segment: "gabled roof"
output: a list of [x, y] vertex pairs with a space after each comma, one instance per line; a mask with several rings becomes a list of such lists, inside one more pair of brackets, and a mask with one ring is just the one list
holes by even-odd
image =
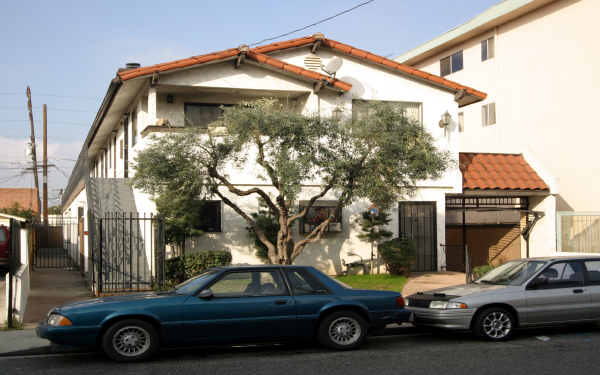
[[34, 188], [0, 188], [0, 208], [7, 208], [12, 207], [16, 202], [20, 207], [20, 208], [33, 210], [36, 214], [40, 212], [38, 196], [38, 191]]
[[534, 190], [539, 191], [550, 190], [546, 184], [526, 161], [521, 154], [476, 153], [459, 153], [459, 166], [462, 173], [463, 181], [463, 189], [480, 190]]
[[370, 63], [381, 66], [408, 77], [459, 94], [463, 101], [458, 104], [464, 105], [485, 99], [487, 95], [480, 91], [388, 59], [361, 49], [326, 38], [321, 33], [311, 36], [299, 38], [252, 48], [245, 46], [240, 47], [155, 65], [122, 71], [118, 73], [119, 78], [124, 81], [147, 76], [151, 76], [156, 73], [168, 72], [200, 65], [224, 61], [242, 56], [260, 64], [314, 81], [325, 81], [330, 86], [342, 91], [349, 91], [353, 85], [346, 82], [329, 77], [320, 73], [308, 70], [292, 64], [286, 63], [267, 54], [288, 49], [318, 44], [314, 47], [323, 46]]

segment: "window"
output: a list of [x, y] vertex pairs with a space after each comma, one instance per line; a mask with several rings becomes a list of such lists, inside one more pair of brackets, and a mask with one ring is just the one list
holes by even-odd
[[487, 104], [482, 106], [482, 126], [487, 126], [492, 125], [496, 123], [496, 114], [495, 103], [489, 103]]
[[395, 107], [399, 110], [403, 111], [408, 118], [418, 122], [422, 124], [422, 103], [418, 102], [385, 101], [363, 100], [352, 100], [352, 113], [353, 119], [361, 118], [364, 116], [368, 116], [368, 112], [369, 104], [378, 103], [385, 103]]
[[586, 261], [585, 263], [587, 280], [588, 284], [593, 285], [600, 285], [600, 261]]
[[464, 132], [464, 112], [459, 112], [458, 115], [458, 129], [460, 133]]
[[494, 49], [494, 37], [491, 37], [481, 42], [481, 61], [484, 61], [490, 59], [494, 57], [495, 50]]
[[440, 60], [440, 74], [442, 77], [458, 71], [463, 69], [463, 52], [462, 50]]
[[123, 157], [123, 141], [122, 138], [119, 142], [119, 150], [120, 158], [122, 161]]
[[228, 273], [222, 278], [213, 284], [210, 288], [214, 297], [228, 298], [247, 297], [274, 296], [281, 296], [289, 294], [282, 279], [281, 274], [276, 270], [264, 271], [232, 272]]
[[132, 136], [131, 140], [132, 142], [132, 146], [136, 144], [138, 132], [137, 129], [137, 113], [135, 112], [131, 114], [132, 132]]
[[221, 201], [198, 201], [194, 206], [189, 208], [195, 213], [195, 228], [207, 232], [221, 232]]
[[326, 294], [329, 293], [328, 289], [319, 282], [315, 276], [311, 275], [308, 271], [301, 269], [286, 269], [285, 271], [291, 286], [294, 295]]
[[[325, 232], [342, 232], [342, 208], [336, 210], [337, 201], [316, 201], [306, 214], [300, 221], [300, 233], [310, 233], [333, 213], [333, 217], [328, 226]], [[308, 203], [308, 201], [301, 201], [299, 207], [300, 211], [304, 209]]]
[[184, 103], [185, 126], [191, 126], [203, 128], [207, 128], [209, 124], [219, 119], [223, 113], [222, 106], [232, 106], [230, 105], [212, 104], [190, 103]]
[[561, 263], [556, 263], [543, 270], [541, 274], [536, 277], [535, 281], [536, 287], [535, 289], [549, 289], [566, 288], [582, 286], [583, 285], [584, 277], [583, 267], [581, 263], [577, 262], [559, 262]]

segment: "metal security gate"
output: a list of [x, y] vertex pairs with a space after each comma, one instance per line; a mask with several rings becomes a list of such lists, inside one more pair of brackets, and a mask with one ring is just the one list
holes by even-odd
[[412, 239], [415, 243], [416, 247], [416, 261], [410, 270], [420, 272], [437, 270], [437, 236], [436, 213], [436, 202], [399, 202], [399, 232], [400, 236]]
[[164, 225], [161, 217], [136, 213], [115, 212], [106, 214], [100, 218], [91, 218], [91, 253], [88, 277], [96, 294], [151, 290], [162, 287], [165, 279], [165, 250]]
[[72, 270], [79, 269], [81, 260], [79, 254], [80, 240], [78, 234], [78, 227], [77, 218], [58, 216], [50, 217], [48, 224], [34, 224], [33, 228], [34, 232], [34, 268], [43, 269], [59, 269]]

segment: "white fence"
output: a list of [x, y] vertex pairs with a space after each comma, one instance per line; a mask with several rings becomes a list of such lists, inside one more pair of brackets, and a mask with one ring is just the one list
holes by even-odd
[[580, 253], [600, 253], [600, 212], [557, 212], [557, 249], [559, 252]]

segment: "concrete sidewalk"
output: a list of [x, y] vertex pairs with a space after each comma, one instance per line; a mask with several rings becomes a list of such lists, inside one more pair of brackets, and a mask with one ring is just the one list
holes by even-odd
[[442, 272], [412, 273], [409, 278], [402, 291], [402, 295], [406, 297], [419, 292], [463, 284], [466, 282], [466, 277], [464, 273], [445, 271]]

